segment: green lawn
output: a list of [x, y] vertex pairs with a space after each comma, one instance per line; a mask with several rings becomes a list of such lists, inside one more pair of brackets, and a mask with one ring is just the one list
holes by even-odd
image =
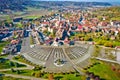
[[0, 69], [5, 69], [18, 67], [26, 67], [26, 65], [21, 64], [7, 60], [3, 58], [0, 58]]
[[[20, 74], [19, 75], [29, 76], [33, 76], [30, 74], [34, 71], [32, 70], [20, 70]], [[15, 72], [13, 72], [10, 70], [8, 71], [3, 71], [2, 73], [15, 74], [17, 74], [16, 70]]]
[[1, 55], [0, 58], [5, 58], [9, 55], [7, 54], [3, 55]]
[[13, 58], [13, 59], [19, 61], [30, 65], [35, 66], [35, 65], [30, 62], [23, 57], [24, 56], [19, 55], [14, 57]]
[[83, 76], [75, 76], [75, 74], [69, 74], [61, 75], [58, 74], [54, 75], [54, 78], [57, 78], [61, 80], [85, 80], [85, 77]]
[[1, 78], [0, 76], [0, 80], [28, 80], [28, 79], [16, 78], [8, 76], [2, 76]]
[[35, 19], [40, 17], [41, 16], [36, 16], [38, 15], [34, 16], [30, 15], [32, 16], [26, 16], [23, 18], [28, 19]]
[[[27, 70], [18, 70], [20, 71], [19, 75], [28, 76], [33, 76], [32, 73], [34, 72], [35, 73], [39, 72], [39, 70], [35, 71], [34, 70], [30, 70], [26, 69]], [[16, 72], [12, 72], [11, 70], [7, 71], [2, 71], [1, 73], [5, 74], [3, 73], [14, 74], [18, 74], [16, 70], [14, 71]]]
[[[70, 73], [68, 74], [68, 73], [60, 74], [60, 73], [59, 74], [53, 74], [54, 77], [54, 79], [58, 80], [57, 79], [60, 79], [60, 80], [85, 80], [86, 77], [85, 76], [80, 76], [80, 75], [76, 76], [75, 74], [77, 73], [74, 73], [72, 74], [72, 73]], [[20, 70], [20, 74], [19, 75], [24, 75], [24, 76], [34, 76], [32, 75], [33, 73], [38, 73], [39, 72], [39, 70], [34, 71], [34, 70]], [[8, 74], [17, 74], [17, 72], [12, 72], [12, 71], [4, 71], [2, 73], [8, 73]], [[41, 78], [46, 78], [47, 80], [48, 76], [49, 76], [49, 73], [44, 73], [44, 75], [41, 76]], [[35, 76], [34, 77], [35, 77]]]
[[34, 8], [30, 7], [27, 7], [27, 11], [40, 11], [42, 9], [38, 8], [39, 9], [32, 7]]
[[87, 70], [90, 72], [92, 72], [96, 75], [100, 76], [100, 78], [102, 78], [106, 80], [120, 80], [120, 76], [117, 75], [116, 72], [115, 72], [110, 68], [112, 67], [104, 63], [100, 63], [102, 64], [97, 64], [92, 67], [89, 69]]
[[10, 43], [7, 41], [0, 41], [0, 53], [1, 53], [4, 47], [8, 44]]
[[18, 11], [13, 13], [15, 14], [13, 15], [21, 15], [25, 13], [26, 12]]

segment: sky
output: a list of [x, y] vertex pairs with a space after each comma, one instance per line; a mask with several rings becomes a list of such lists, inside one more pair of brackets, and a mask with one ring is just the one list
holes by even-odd
[[79, 1], [92, 2], [120, 2], [120, 0], [36, 0], [39, 1]]

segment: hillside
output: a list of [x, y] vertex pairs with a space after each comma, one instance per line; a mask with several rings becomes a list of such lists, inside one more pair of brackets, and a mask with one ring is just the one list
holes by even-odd
[[3, 11], [10, 10], [18, 11], [22, 11], [27, 8], [24, 6], [24, 3], [28, 2], [30, 0], [0, 0], [0, 12], [5, 12]]
[[[101, 21], [104, 15], [105, 18], [106, 16], [106, 20], [104, 21], [108, 22], [112, 20], [113, 21], [120, 21], [120, 13], [119, 15], [120, 11], [120, 6], [114, 7], [116, 6], [112, 7], [111, 7], [100, 9], [96, 11], [94, 11], [93, 15], [100, 19]], [[100, 13], [101, 13], [101, 14], [100, 15]]]
[[87, 7], [100, 6], [112, 6], [112, 4], [105, 2], [78, 2], [64, 1], [32, 1], [32, 4], [31, 2], [30, 6], [35, 7], [49, 8], [56, 7], [65, 7], [69, 6], [80, 7]]
[[79, 8], [82, 7], [86, 7], [101, 6], [111, 6], [111, 4], [106, 2], [77, 2], [63, 1], [65, 2], [61, 1], [40, 1], [26, 0], [0, 0], [0, 12], [11, 11], [11, 10], [14, 11], [22, 11], [28, 8], [25, 8], [29, 6], [30, 7], [40, 8], [49, 9], [53, 9], [57, 7], [58, 8], [72, 6], [76, 7], [75, 6]]

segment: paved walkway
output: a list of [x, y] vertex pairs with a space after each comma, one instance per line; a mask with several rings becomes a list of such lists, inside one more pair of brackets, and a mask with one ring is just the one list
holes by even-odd
[[114, 63], [120, 64], [120, 62], [112, 60], [101, 58], [97, 57], [93, 57], [93, 58], [103, 61]]
[[90, 45], [92, 46], [89, 46], [88, 52], [83, 56], [81, 56], [81, 57], [76, 63], [76, 64], [84, 61], [89, 58], [94, 51], [94, 46]]
[[29, 76], [18, 75], [12, 74], [6, 74], [6, 72], [4, 76], [9, 76], [17, 78], [21, 78], [31, 80], [46, 80], [48, 79], [38, 78], [37, 78]]
[[[54, 73], [67, 72], [74, 71], [74, 69], [71, 64], [62, 51], [64, 50], [61, 50], [61, 53], [59, 53], [56, 55], [62, 54], [60, 55], [64, 55], [64, 57], [60, 57], [59, 55], [59, 58], [64, 60], [65, 62], [63, 66], [59, 66], [59, 67], [54, 65], [54, 62], [55, 58], [54, 57], [55, 53], [53, 53], [55, 49], [54, 49], [51, 54], [47, 61], [46, 62], [45, 67], [46, 65], [46, 67], [45, 71], [47, 72]], [[63, 48], [59, 48], [61, 49]]]
[[85, 74], [81, 71], [79, 70], [82, 68], [78, 68], [75, 64], [75, 63], [72, 62], [65, 52], [64, 48], [63, 51], [64, 51], [66, 58], [67, 56], [68, 61], [72, 63], [71, 64], [76, 71], [77, 71], [82, 75], [83, 75]]
[[21, 41], [23, 41], [22, 44], [21, 49], [21, 53], [22, 53], [26, 52], [30, 50], [30, 37], [26, 37], [28, 38], [25, 38]]

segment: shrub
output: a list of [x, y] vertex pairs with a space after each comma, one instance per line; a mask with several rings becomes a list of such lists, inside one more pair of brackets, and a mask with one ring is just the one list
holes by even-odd
[[15, 67], [19, 67], [19, 64], [18, 63], [14, 63]]
[[35, 72], [32, 72], [31, 75], [34, 76], [35, 76]]
[[106, 47], [114, 47], [114, 46], [112, 42], [107, 42], [103, 45]]
[[42, 75], [42, 73], [40, 71], [35, 73], [35, 77], [41, 77]]
[[10, 61], [9, 64], [9, 66], [14, 66], [14, 63]]
[[48, 79], [48, 75], [45, 75], [44, 78], [47, 79]]
[[98, 41], [97, 42], [98, 45], [102, 45], [106, 42], [104, 40], [100, 40]]
[[42, 66], [35, 66], [33, 70], [36, 71], [37, 70], [41, 70], [42, 68]]
[[15, 72], [18, 74], [20, 74], [20, 71], [18, 70]]
[[16, 71], [12, 68], [11, 67], [11, 72], [15, 72]]
[[53, 74], [49, 74], [48, 79], [49, 80], [54, 80], [54, 78]]

